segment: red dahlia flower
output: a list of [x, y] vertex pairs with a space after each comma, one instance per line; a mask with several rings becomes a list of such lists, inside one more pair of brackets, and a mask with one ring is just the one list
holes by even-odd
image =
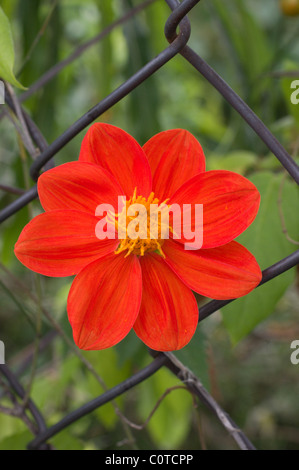
[[[185, 346], [193, 336], [198, 322], [198, 308], [192, 290], [204, 296], [219, 299], [230, 299], [246, 295], [258, 285], [261, 279], [261, 271], [253, 255], [244, 247], [233, 240], [249, 226], [257, 214], [260, 198], [257, 188], [244, 177], [229, 171], [205, 171], [205, 157], [200, 144], [189, 132], [179, 129], [162, 132], [154, 136], [142, 147], [127, 133], [111, 125], [96, 123], [90, 127], [83, 141], [78, 161], [64, 164], [42, 174], [38, 181], [38, 193], [45, 212], [34, 218], [23, 230], [15, 246], [15, 255], [27, 268], [47, 276], [65, 276], [76, 275], [68, 297], [67, 310], [76, 343], [80, 349], [94, 350], [108, 348], [122, 340], [133, 328], [140, 339], [150, 348], [161, 351], [176, 350]], [[95, 228], [100, 219], [95, 213], [99, 204], [109, 204], [118, 208], [118, 196], [124, 195], [127, 203], [134, 202], [142, 203], [148, 212], [149, 202], [184, 205], [203, 204], [203, 243], [200, 250], [186, 250], [184, 237], [176, 238], [173, 232], [168, 240], [161, 238], [161, 226], [157, 240], [149, 237], [142, 240], [133, 240], [127, 236], [122, 239], [113, 238], [97, 239]], [[195, 228], [195, 220], [191, 219], [191, 225]]]

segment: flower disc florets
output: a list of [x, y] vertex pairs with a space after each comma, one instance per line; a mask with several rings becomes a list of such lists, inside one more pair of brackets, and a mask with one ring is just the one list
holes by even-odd
[[158, 197], [157, 199], [152, 191], [148, 198], [141, 195], [137, 196], [136, 187], [134, 193], [130, 199], [125, 201], [122, 211], [114, 216], [111, 214], [107, 216], [110, 223], [114, 223], [115, 229], [117, 230], [120, 243], [115, 253], [115, 255], [127, 250], [125, 257], [131, 254], [143, 256], [148, 252], [156, 252], [165, 258], [162, 248], [165, 239], [169, 237], [169, 232], [172, 232], [172, 228], [169, 225], [169, 206], [166, 204], [167, 200], [160, 203]]

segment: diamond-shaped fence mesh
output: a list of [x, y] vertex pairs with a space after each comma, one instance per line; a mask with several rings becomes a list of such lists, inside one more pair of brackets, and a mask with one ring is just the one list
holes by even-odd
[[[191, 31], [190, 23], [186, 15], [194, 8], [200, 8], [199, 0], [183, 0], [180, 4], [175, 0], [165, 0], [171, 11], [165, 25], [165, 36], [170, 44], [150, 61], [82, 116], [54, 141], [48, 145], [36, 124], [22, 107], [22, 102], [35, 93], [91, 46], [106, 36], [111, 30], [124, 23], [152, 3], [153, 0], [147, 0], [131, 10], [122, 18], [108, 27], [94, 38], [83, 45], [67, 58], [53, 67], [17, 98], [8, 85], [5, 91], [5, 101], [9, 109], [19, 120], [21, 126], [28, 134], [38, 150], [38, 155], [30, 169], [31, 178], [36, 181], [43, 170], [51, 167], [51, 162], [54, 156], [83, 130], [108, 110], [125, 97], [179, 54], [198, 72], [198, 78], [207, 80], [248, 125], [275, 156], [295, 182], [299, 185], [299, 167], [293, 159], [266, 126], [240, 97], [188, 44]], [[42, 410], [38, 409], [19, 381], [18, 374], [4, 363], [4, 344], [1, 342], [0, 359], [1, 385], [11, 398], [14, 408], [15, 416], [24, 417], [30, 430], [34, 435], [34, 439], [28, 443], [28, 449], [51, 449], [50, 439], [81, 418], [120, 396], [150, 377], [162, 368], [168, 368], [196, 398], [214, 414], [229, 435], [233, 438], [240, 449], [254, 449], [254, 446], [238, 426], [219, 405], [202, 384], [199, 378], [171, 353], [148, 352], [152, 357], [151, 363], [114, 387], [58, 420], [55, 424], [48, 426], [44, 419]], [[299, 261], [299, 249], [263, 271], [263, 277], [260, 285], [268, 282], [297, 265]], [[13, 216], [21, 209], [38, 197], [36, 185], [16, 197], [14, 201], [1, 210], [0, 217], [2, 222]], [[234, 300], [225, 301], [211, 300], [199, 308], [199, 323]], [[49, 345], [58, 332], [53, 330], [44, 341], [43, 348]]]

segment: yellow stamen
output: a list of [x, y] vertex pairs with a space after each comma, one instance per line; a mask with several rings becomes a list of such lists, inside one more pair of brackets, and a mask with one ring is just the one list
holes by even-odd
[[[117, 254], [121, 253], [127, 250], [126, 257], [132, 254], [143, 256], [148, 252], [156, 252], [165, 258], [162, 248], [165, 239], [169, 232], [174, 232], [169, 225], [168, 216], [165, 223], [163, 216], [168, 215], [169, 206], [166, 204], [168, 199], [159, 204], [159, 200], [155, 196], [153, 192], [146, 198], [141, 195], [137, 196], [137, 188], [135, 188], [133, 195], [130, 199], [126, 201], [122, 211], [116, 215], [108, 214], [107, 218], [109, 222], [115, 224], [116, 231], [120, 231], [127, 236], [120, 240], [120, 244], [115, 252]], [[146, 237], [132, 237], [132, 229], [128, 234], [128, 225], [138, 217], [136, 228], [139, 231], [139, 221], [143, 222], [146, 227]], [[128, 215], [128, 208], [134, 204], [141, 204], [145, 209], [144, 213], [146, 220], [137, 212], [133, 215]]]

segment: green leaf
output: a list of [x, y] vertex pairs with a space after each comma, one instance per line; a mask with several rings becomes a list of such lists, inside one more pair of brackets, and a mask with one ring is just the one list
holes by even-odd
[[15, 76], [13, 72], [14, 60], [15, 55], [14, 52], [13, 40], [10, 25], [8, 19], [0, 6], [0, 77], [18, 88], [25, 89], [18, 81]]
[[[109, 349], [98, 351], [84, 351], [83, 353], [86, 358], [93, 366], [96, 371], [103, 380], [108, 388], [112, 388], [120, 382], [128, 378], [131, 373], [131, 367], [128, 361], [121, 366], [123, 367], [118, 367], [118, 357], [114, 348], [109, 348]], [[114, 407], [111, 402], [109, 402], [97, 409], [94, 412], [97, 417], [104, 425], [108, 429], [113, 429], [119, 418], [116, 414]], [[102, 387], [93, 375], [89, 374], [86, 378], [91, 399], [103, 392]], [[121, 409], [125, 396], [123, 395], [114, 400]]]
[[258, 159], [257, 155], [252, 152], [241, 150], [235, 151], [225, 155], [210, 155], [207, 159], [207, 170], [214, 170], [223, 169], [243, 174], [248, 170], [256, 165]]
[[26, 430], [20, 433], [17, 433], [7, 437], [0, 441], [0, 450], [26, 450], [28, 444], [33, 438], [33, 436], [30, 431]]
[[[128, 104], [131, 116], [133, 117], [134, 126], [132, 131], [134, 131], [134, 136], [138, 141], [143, 143], [160, 130], [158, 113], [159, 105], [159, 97], [158, 88], [156, 84], [156, 76], [152, 75], [146, 81], [141, 84], [131, 92], [128, 98]], [[150, 60], [153, 56], [151, 43], [140, 18], [135, 16], [129, 24], [124, 24], [124, 35], [127, 43], [127, 47], [129, 52], [128, 59], [125, 69], [125, 74], [128, 78]], [[125, 0], [124, 2], [126, 9], [132, 9], [134, 2], [131, 0]], [[143, 125], [146, 121], [146, 126]]]
[[79, 441], [81, 440], [75, 436], [71, 433], [72, 429], [65, 429], [51, 439], [51, 441], [56, 449], [61, 450], [85, 450], [83, 442]]
[[[192, 418], [192, 398], [190, 392], [177, 388], [170, 391], [171, 387], [181, 387], [183, 384], [171, 372], [166, 369], [161, 369], [139, 386], [140, 399], [138, 401], [140, 417], [144, 423], [150, 416], [150, 420], [145, 426], [157, 448], [165, 450], [178, 449], [185, 439], [190, 429]], [[166, 396], [167, 389], [169, 392]]]
[[[230, 5], [220, 0], [213, 0], [212, 5], [215, 9], [216, 14], [223, 25], [223, 29], [220, 28], [220, 33], [226, 35], [230, 48], [231, 59], [235, 60], [240, 72], [245, 80], [250, 82], [260, 76], [270, 62], [273, 52], [271, 48], [265, 31], [250, 12], [246, 3], [239, 0], [233, 0]], [[243, 34], [238, 34], [241, 29]]]
[[249, 11], [247, 2], [243, 2], [238, 0], [235, 0], [235, 7], [239, 12], [242, 26], [244, 34], [242, 35], [243, 49], [244, 54], [243, 58], [245, 70], [249, 77], [255, 81], [255, 85], [258, 86], [256, 82], [258, 76], [260, 81], [262, 81], [260, 75], [268, 68], [268, 65], [271, 61], [273, 54], [273, 49], [264, 30], [254, 17]]
[[[261, 172], [252, 176], [251, 180], [259, 189], [261, 196], [261, 204], [258, 215], [252, 224], [237, 240], [253, 253], [262, 269], [266, 268], [295, 251], [296, 246], [288, 241], [282, 230], [282, 223], [279, 209], [278, 198], [282, 187], [282, 202], [281, 206], [289, 235], [295, 240], [299, 240], [299, 220], [297, 216], [299, 212], [299, 192], [296, 184], [288, 180], [282, 182], [283, 174], [276, 175], [270, 172]], [[235, 344], [243, 338], [274, 311], [276, 305], [294, 279], [295, 271], [292, 269], [256, 289], [248, 295], [237, 300], [225, 307], [222, 312], [225, 327], [228, 331], [233, 344]]]
[[147, 351], [144, 347], [144, 345], [137, 336], [132, 329], [127, 336], [121, 342], [114, 346], [114, 349], [117, 355], [117, 364], [118, 368], [122, 368], [126, 362], [134, 360], [134, 365], [141, 365], [144, 359], [147, 355]]
[[[0, 440], [2, 443], [2, 440], [12, 435], [23, 432], [26, 429], [24, 423], [20, 420], [16, 419], [16, 417], [15, 417], [1, 413], [0, 416]], [[5, 403], [2, 404], [5, 406]], [[7, 403], [6, 406], [8, 406]], [[1, 446], [0, 449], [1, 451]]]
[[196, 331], [193, 337], [187, 346], [180, 350], [174, 352], [174, 355], [188, 368], [197, 376], [206, 388], [209, 388], [209, 375], [208, 364], [206, 355], [205, 342], [205, 336], [199, 326]]

